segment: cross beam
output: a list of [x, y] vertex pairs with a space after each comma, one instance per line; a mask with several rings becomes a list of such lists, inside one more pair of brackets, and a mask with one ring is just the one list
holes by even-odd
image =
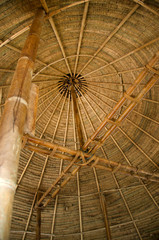
[[[69, 161], [70, 161], [70, 163], [56, 180], [50, 187], [43, 195], [39, 201], [38, 200], [37, 206], [39, 206], [46, 197], [52, 192], [51, 195], [52, 198], [56, 196], [60, 191], [67, 183], [77, 172], [80, 168], [84, 166], [93, 167], [106, 170], [114, 173], [118, 171], [122, 172], [123, 173], [140, 179], [147, 180], [155, 182], [159, 182], [159, 174], [150, 172], [131, 166], [129, 166], [115, 162], [116, 161], [111, 161], [105, 158], [101, 158], [81, 151], [73, 150], [63, 146], [45, 141], [32, 136], [26, 135], [25, 138], [26, 143], [25, 148], [29, 150], [34, 151], [43, 155], [46, 155]], [[48, 199], [43, 205], [43, 207], [47, 206], [47, 205], [51, 200], [52, 199]], [[33, 143], [40, 145], [38, 146], [34, 146]], [[69, 169], [69, 175], [67, 175], [68, 171]]]

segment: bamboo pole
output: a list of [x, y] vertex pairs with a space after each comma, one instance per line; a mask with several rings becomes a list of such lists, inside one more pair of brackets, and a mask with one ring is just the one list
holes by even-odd
[[[143, 177], [149, 179], [150, 181], [154, 181], [159, 182], [159, 174], [147, 172], [147, 171], [130, 166], [118, 163], [114, 161], [109, 160], [105, 158], [97, 157], [94, 154], [93, 156], [87, 153], [83, 152], [82, 153], [85, 158], [90, 160], [84, 164], [81, 164], [74, 162], [75, 165], [81, 166], [85, 166], [87, 165], [92, 166], [90, 161], [98, 161], [98, 164], [106, 164], [110, 167], [112, 168], [108, 169], [112, 171], [117, 171], [117, 170], [131, 175], [137, 177]], [[34, 143], [43, 146], [45, 149], [36, 146], [30, 145], [25, 144], [25, 148], [38, 153], [43, 154], [49, 155], [51, 154], [53, 149], [58, 149], [56, 150], [70, 155], [72, 156], [65, 155], [60, 153], [56, 153], [55, 152], [54, 157], [66, 160], [68, 161], [72, 161], [72, 160], [77, 153], [77, 151], [75, 150], [70, 149], [57, 144], [52, 143], [30, 136], [26, 136], [28, 142]], [[92, 165], [100, 169], [99, 165]], [[100, 166], [105, 169], [104, 165]], [[50, 148], [48, 149], [46, 149], [46, 148]]]
[[[106, 202], [104, 201], [104, 197], [102, 192], [101, 191], [99, 182], [96, 169], [94, 165], [93, 169], [92, 167], [94, 175], [97, 188], [99, 197], [100, 207], [101, 205], [101, 210], [102, 212], [105, 225], [107, 240], [111, 240], [111, 235], [109, 223], [108, 218], [107, 210], [106, 206]], [[86, 109], [83, 102], [82, 103], [82, 99], [81, 98], [81, 102], [82, 108], [83, 108], [88, 120], [89, 120], [91, 126], [93, 130], [94, 132], [95, 130], [95, 129], [90, 118]], [[102, 151], [104, 152], [103, 148], [101, 146]], [[82, 96], [84, 98], [85, 98], [83, 94]], [[85, 133], [86, 135], [86, 132]], [[88, 137], [87, 138], [88, 140]]]
[[75, 62], [74, 71], [74, 76], [76, 73], [78, 62], [80, 51], [82, 40], [85, 26], [86, 22], [87, 14], [88, 14], [88, 10], [89, 2], [86, 2], [84, 8], [83, 16], [81, 26], [79, 38], [77, 49], [77, 54]]
[[93, 170], [96, 182], [97, 188], [98, 191], [100, 204], [101, 208], [104, 218], [105, 225], [106, 231], [107, 240], [111, 240], [112, 239], [111, 237], [110, 224], [109, 226], [108, 216], [106, 204], [106, 202], [103, 192], [101, 192], [98, 179], [96, 170], [95, 169], [94, 167]]
[[[41, 238], [41, 208], [39, 208], [41, 207], [37, 208], [36, 223], [36, 240], [40, 240]], [[42, 194], [43, 193], [38, 192], [37, 195], [37, 202], [38, 202]]]
[[36, 117], [37, 113], [38, 99], [39, 90], [38, 86], [32, 83], [30, 93], [29, 101], [28, 105], [28, 109], [26, 119], [26, 123], [24, 128], [24, 132], [29, 134], [34, 135], [35, 133]]
[[[80, 235], [81, 240], [83, 240], [83, 222], [82, 217], [81, 202], [81, 196], [80, 183], [80, 179], [79, 172], [77, 172], [76, 179], [77, 179], [77, 183], [78, 197], [78, 205], [79, 219]], [[72, 110], [73, 126], [73, 130], [74, 140], [75, 150], [77, 150], [77, 137], [75, 125], [75, 116], [73, 108], [73, 102], [72, 104]]]
[[[134, 101], [132, 100], [131, 104], [127, 107], [123, 113], [124, 114], [121, 114], [117, 121], [113, 123], [113, 121], [112, 120], [113, 125], [112, 126], [104, 135], [100, 140], [100, 145], [98, 144], [95, 145], [92, 150], [92, 153], [95, 153], [97, 150], [104, 142], [117, 127], [121, 122], [122, 121], [124, 120], [131, 111], [134, 108], [144, 95], [145, 94], [149, 91], [151, 87], [155, 84], [158, 78], [158, 76], [153, 76], [146, 85], [141, 91], [138, 95], [134, 100]], [[102, 121], [102, 126], [101, 130], [103, 127], [103, 122]], [[106, 120], [107, 122], [110, 118]], [[111, 115], [110, 113], [109, 117]]]
[[44, 12], [42, 9], [38, 9], [27, 39], [21, 54], [21, 56], [17, 64], [16, 70], [14, 75], [2, 118], [0, 129], [0, 191], [0, 240], [5, 240], [9, 239], [9, 235], [11, 218], [13, 201], [16, 185], [18, 164], [24, 125], [27, 111], [28, 101], [31, 83], [33, 68], [36, 56], [38, 45], [40, 38], [41, 27], [43, 22]]
[[[140, 5], [154, 14], [158, 16], [159, 16], [159, 13], [155, 10], [149, 6], [144, 3], [144, 1], [138, 0], [132, 0], [135, 2]], [[157, 8], [157, 10], [158, 10], [158, 9]]]
[[84, 144], [84, 141], [82, 131], [81, 124], [79, 116], [78, 108], [76, 98], [75, 89], [74, 91], [74, 86], [72, 86], [71, 89], [71, 91], [73, 102], [74, 111], [75, 121], [77, 128], [80, 145], [80, 147], [81, 149]]

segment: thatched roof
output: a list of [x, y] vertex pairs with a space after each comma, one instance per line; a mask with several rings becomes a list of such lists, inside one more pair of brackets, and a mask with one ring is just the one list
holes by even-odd
[[[63, 8], [73, 3], [73, 0], [63, 1], [54, 1], [46, 0], [49, 10], [54, 12], [54, 16], [44, 22], [34, 73], [33, 81], [39, 85], [40, 91], [35, 135], [39, 138], [75, 149], [79, 149], [79, 141], [75, 125], [72, 102], [67, 95], [63, 95], [59, 90], [59, 85], [70, 72], [80, 75], [85, 82], [82, 88], [83, 92], [77, 99], [79, 106], [82, 129], [85, 141], [91, 136], [100, 123], [133, 82], [143, 68], [159, 49], [159, 1], [145, 0], [143, 5], [142, 0], [92, 0], [64, 9]], [[67, 184], [53, 200], [42, 210], [41, 239], [84, 239], [89, 240], [106, 239], [106, 232], [104, 218], [99, 199], [99, 191], [103, 195], [105, 200], [112, 239], [125, 240], [132, 239], [155, 240], [159, 239], [159, 193], [158, 182], [152, 182], [148, 180], [142, 180], [120, 172], [113, 173], [100, 169], [83, 167]], [[157, 81], [153, 88], [149, 91], [117, 129], [107, 139], [102, 148], [97, 151], [97, 155], [122, 164], [129, 165], [154, 173], [159, 173], [159, 82]], [[15, 196], [10, 239], [35, 239], [36, 223], [36, 212], [34, 208], [37, 192], [45, 192], [69, 163], [53, 157], [48, 157], [23, 149], [20, 158], [18, 174], [18, 185]], [[4, 0], [0, 4], [0, 60], [1, 113], [5, 102], [16, 64], [23, 46], [36, 9], [42, 5], [39, 0], [29, 0], [25, 1], [13, 0], [8, 1]], [[148, 76], [132, 94], [137, 94], [149, 78]], [[122, 113], [125, 107], [121, 107], [116, 114], [117, 119]], [[155, 69], [159, 69], [159, 62], [155, 65]]]

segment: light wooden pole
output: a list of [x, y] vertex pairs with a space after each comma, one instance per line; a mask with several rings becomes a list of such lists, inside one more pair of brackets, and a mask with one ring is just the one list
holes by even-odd
[[0, 240], [9, 240], [9, 235], [14, 195], [16, 187], [17, 173], [20, 152], [24, 126], [26, 120], [26, 116], [30, 91], [33, 69], [40, 37], [41, 28], [43, 21], [44, 16], [44, 12], [42, 9], [38, 9], [31, 27], [29, 34], [27, 38], [21, 55], [18, 61], [17, 65], [8, 96], [5, 106], [4, 111], [1, 122], [0, 129]]

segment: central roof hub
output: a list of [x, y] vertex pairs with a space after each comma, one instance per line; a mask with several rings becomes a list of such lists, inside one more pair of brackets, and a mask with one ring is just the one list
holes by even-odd
[[87, 84], [85, 79], [80, 75], [76, 74], [72, 74], [72, 76], [69, 74], [68, 74], [64, 76], [58, 81], [58, 85], [59, 91], [61, 94], [67, 95], [68, 98], [70, 94], [71, 96], [71, 86], [74, 86], [75, 91], [76, 95], [76, 97], [81, 97], [83, 93], [87, 91]]

